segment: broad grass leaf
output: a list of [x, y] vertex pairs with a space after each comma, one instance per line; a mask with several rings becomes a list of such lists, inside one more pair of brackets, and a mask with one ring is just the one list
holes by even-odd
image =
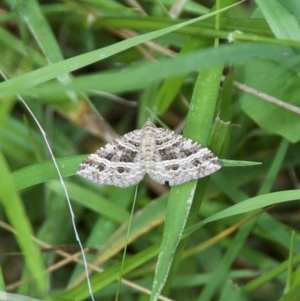
[[[299, 78], [297, 74], [286, 67], [280, 65], [276, 62], [261, 60], [256, 60], [246, 65], [244, 69], [244, 83], [262, 92], [266, 93], [283, 101], [298, 107], [300, 106], [300, 101]], [[300, 138], [300, 132], [295, 130], [295, 129], [300, 127], [300, 120], [299, 115], [281, 106], [274, 104], [272, 104], [253, 95], [243, 93], [240, 99], [243, 110], [261, 127], [271, 133], [280, 135], [291, 142], [297, 142]]]

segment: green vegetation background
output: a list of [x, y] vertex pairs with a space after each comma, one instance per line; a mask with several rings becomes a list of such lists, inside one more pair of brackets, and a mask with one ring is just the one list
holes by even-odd
[[[60, 1], [10, 1], [0, 2], [0, 36], [1, 50], [0, 69], [6, 77], [0, 84], [0, 257], [1, 268], [0, 300], [20, 300], [24, 297], [42, 300], [88, 300], [89, 296], [81, 259], [71, 222], [71, 217], [62, 186], [49, 155], [43, 135], [20, 100], [21, 95], [42, 125], [62, 173], [74, 210], [76, 224], [92, 270], [91, 280], [96, 300], [131, 300], [156, 300], [160, 293], [171, 300], [298, 300], [300, 288], [299, 280], [299, 183], [300, 95], [299, 64], [300, 34], [300, 8], [298, 0], [260, 0], [238, 3], [234, 0], [212, 1], [110, 1], [100, 0]], [[125, 189], [96, 185], [74, 176], [79, 164], [89, 153], [117, 136], [142, 126], [148, 117], [195, 140], [209, 147], [223, 159], [224, 167], [211, 177], [169, 189], [144, 179], [139, 186], [133, 215], [131, 211], [136, 187]], [[246, 166], [242, 161], [262, 162], [259, 166]], [[122, 255], [125, 244], [128, 248], [122, 269]], [[126, 237], [130, 215], [132, 219], [130, 234]], [[121, 271], [123, 275], [120, 292], [117, 287]]]

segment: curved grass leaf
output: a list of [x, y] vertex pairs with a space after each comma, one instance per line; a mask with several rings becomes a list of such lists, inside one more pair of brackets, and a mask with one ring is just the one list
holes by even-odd
[[[13, 173], [16, 185], [18, 189], [24, 189], [32, 186], [38, 184], [46, 182], [49, 180], [56, 179], [58, 178], [57, 173], [52, 161], [48, 161], [41, 163], [35, 164], [18, 170]], [[58, 158], [57, 160], [58, 166], [61, 172], [63, 177], [67, 177], [75, 174], [79, 165], [86, 157], [86, 155], [82, 155], [80, 156], [75, 156], [63, 158]]]
[[55, 97], [65, 92], [66, 88], [78, 91], [90, 92], [94, 90], [99, 90], [112, 93], [117, 93], [142, 89], [152, 84], [167, 78], [177, 76], [184, 74], [222, 65], [238, 63], [252, 62], [258, 58], [279, 60], [284, 62], [289, 58], [294, 56], [293, 51], [288, 47], [265, 44], [253, 43], [245, 43], [221, 46], [217, 49], [211, 48], [202, 49], [178, 56], [171, 59], [163, 59], [158, 62], [148, 62], [136, 66], [128, 67], [122, 70], [108, 71], [75, 78], [70, 86], [62, 86], [56, 82], [47, 83], [41, 86], [30, 90], [24, 91], [24, 95], [33, 93], [42, 98], [50, 93]]
[[52, 64], [16, 77], [4, 82], [0, 83], [0, 98], [16, 94], [17, 93], [22, 93], [26, 90], [64, 74], [74, 71], [91, 64], [105, 59], [113, 55], [148, 41], [170, 33], [186, 26], [202, 20], [211, 17], [236, 5], [236, 4], [220, 10], [203, 16], [164, 28], [134, 37], [106, 47], [96, 50], [62, 61], [57, 62]]

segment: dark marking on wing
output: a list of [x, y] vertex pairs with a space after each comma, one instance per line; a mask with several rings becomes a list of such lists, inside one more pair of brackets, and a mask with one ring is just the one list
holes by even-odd
[[164, 168], [166, 168], [166, 170], [170, 171], [170, 170], [174, 171], [178, 170], [180, 166], [177, 164], [170, 164], [172, 165], [168, 165]]

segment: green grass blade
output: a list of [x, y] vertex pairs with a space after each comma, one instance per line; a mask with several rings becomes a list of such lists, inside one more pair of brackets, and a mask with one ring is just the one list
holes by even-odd
[[[32, 186], [38, 184], [46, 182], [50, 180], [58, 178], [57, 173], [52, 161], [46, 161], [48, 162], [39, 163], [25, 167], [14, 172], [13, 174], [16, 185], [17, 188], [21, 190]], [[62, 158], [58, 158], [57, 161], [60, 171], [63, 177], [67, 177], [75, 174], [77, 170], [79, 165], [86, 157], [86, 155], [80, 155], [82, 156], [77, 156]]]
[[[285, 63], [289, 57], [293, 59], [294, 55], [290, 48], [281, 46], [270, 45], [266, 44], [250, 43], [246, 43], [220, 46], [218, 49], [210, 48], [202, 49], [182, 55], [172, 59], [163, 59], [158, 62], [152, 63], [148, 62], [131, 67], [127, 67], [123, 70], [109, 71], [76, 78], [68, 88], [83, 92], [89, 92], [95, 90], [101, 90], [113, 93], [117, 93], [142, 89], [167, 78], [222, 65], [248, 62], [252, 63], [253, 59], [258, 60], [258, 58], [279, 60]], [[60, 94], [64, 93], [66, 88], [54, 82], [51, 82], [27, 91], [24, 91], [24, 95], [29, 94], [33, 92], [41, 97], [47, 96], [50, 92], [56, 97], [58, 93]], [[57, 63], [46, 67], [51, 74], [52, 71], [48, 69], [53, 67], [54, 65], [58, 67]], [[39, 70], [28, 73], [24, 77], [36, 72]], [[79, 56], [73, 59], [80, 59]], [[0, 94], [5, 92], [0, 90]], [[35, 74], [35, 77], [39, 74]]]
[[44, 16], [43, 12], [40, 7], [40, 4], [35, 0], [29, 0], [25, 2], [20, 1], [20, 5], [18, 8], [21, 15], [24, 20], [29, 28], [39, 46], [49, 62], [55, 62], [63, 60], [63, 57], [54, 35], [49, 24]]
[[[163, 237], [161, 244], [160, 252], [153, 281], [152, 292], [150, 300], [156, 301], [166, 282], [171, 282], [168, 277], [172, 276], [176, 267], [177, 261], [181, 255], [184, 245], [184, 241], [176, 253], [181, 237], [186, 224], [188, 220], [192, 221], [201, 204], [201, 198], [198, 194], [198, 201], [193, 204], [194, 194], [196, 190], [196, 182], [192, 181], [181, 186], [172, 188], [169, 197]], [[210, 131], [215, 117], [217, 98], [222, 71], [222, 67], [218, 67], [200, 72], [194, 91], [191, 103], [191, 109], [188, 116], [186, 126], [184, 131], [185, 135], [200, 143], [207, 145]], [[201, 183], [201, 194], [203, 197], [207, 181], [205, 178]], [[172, 270], [172, 264], [174, 264], [174, 268]], [[193, 205], [193, 210], [190, 212]]]
[[235, 5], [232, 5], [217, 12], [213, 12], [209, 14], [190, 20], [158, 30], [137, 36], [103, 48], [62, 61], [53, 64], [16, 77], [5, 82], [0, 83], [0, 98], [5, 96], [14, 95], [17, 93], [22, 93], [23, 91], [64, 74], [71, 72], [83, 67], [102, 60], [128, 49], [129, 49], [140, 44], [167, 34], [177, 30], [186, 26], [215, 15], [215, 14], [228, 9]]
[[157, 300], [157, 299], [165, 284], [171, 268], [173, 259], [183, 231], [188, 218], [196, 187], [196, 182], [192, 181], [181, 186], [183, 187], [173, 187], [169, 195], [166, 218], [165, 220], [164, 231], [160, 248], [160, 252], [157, 263], [151, 292], [151, 301]]
[[250, 198], [242, 202], [232, 206], [231, 207], [213, 215], [206, 219], [202, 221], [203, 225], [220, 219], [257, 210], [262, 209], [266, 207], [278, 204], [292, 201], [296, 200], [300, 198], [300, 190], [287, 190], [285, 191], [274, 192]]
[[277, 37], [283, 39], [287, 39], [299, 41], [300, 39], [300, 28], [299, 23], [295, 16], [285, 8], [283, 4], [278, 1], [268, 0], [256, 0], [257, 4], [274, 33]]
[[16, 239], [20, 248], [20, 249], [24, 256], [25, 263], [33, 278], [37, 289], [41, 293], [45, 293], [47, 286], [47, 280], [44, 272], [45, 270], [41, 254], [36, 244], [32, 239], [34, 235], [20, 197], [18, 194], [12, 175], [8, 168], [4, 158], [0, 152], [0, 199], [1, 203], [9, 221], [13, 227], [16, 233]]

